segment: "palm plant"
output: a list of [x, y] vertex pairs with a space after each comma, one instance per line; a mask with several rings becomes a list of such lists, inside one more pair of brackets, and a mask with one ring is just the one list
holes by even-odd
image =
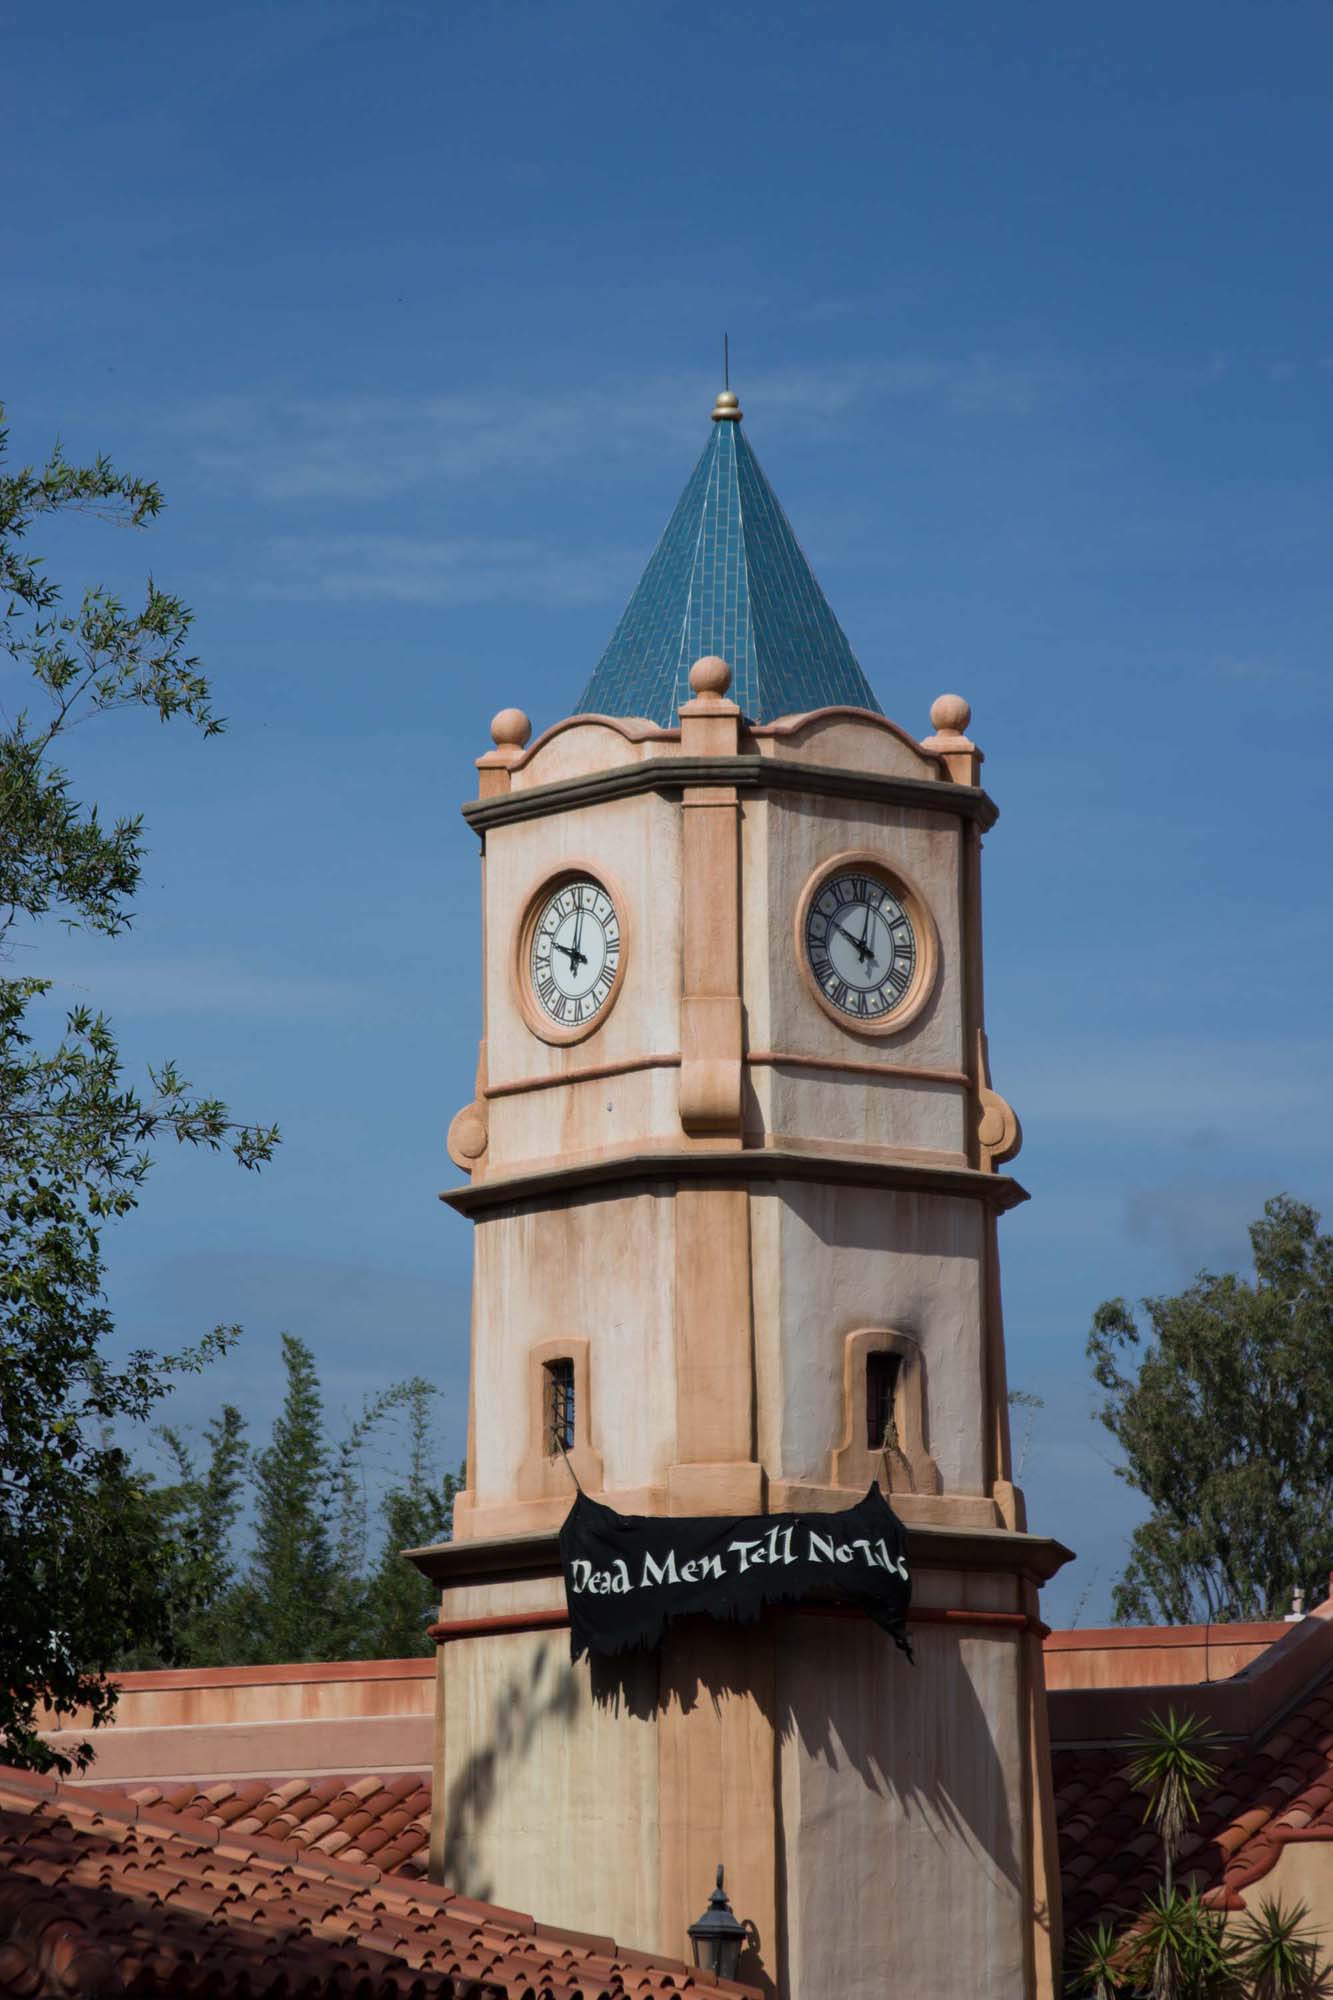
[[1246, 1990], [1238, 1981], [1238, 1946], [1228, 1934], [1225, 1915], [1208, 1907], [1193, 1888], [1183, 1891], [1164, 1886], [1156, 1895], [1149, 1897], [1141, 1915], [1123, 1941], [1123, 1963], [1135, 1990], [1151, 1995], [1151, 2000], [1233, 2000], [1241, 2000]]
[[1172, 1707], [1164, 1718], [1156, 1714], [1149, 1719], [1142, 1735], [1129, 1746], [1135, 1753], [1128, 1772], [1132, 1784], [1148, 1793], [1143, 1818], [1155, 1825], [1163, 1844], [1165, 1890], [1170, 1893], [1174, 1885], [1174, 1866], [1186, 1829], [1198, 1819], [1197, 1791], [1214, 1779], [1218, 1766], [1207, 1753], [1218, 1741], [1217, 1735], [1192, 1714], [1177, 1715]]
[[1103, 1920], [1077, 1940], [1078, 1957], [1070, 1991], [1088, 1995], [1090, 2000], [1117, 2000], [1123, 1993], [1126, 1973], [1124, 1945], [1114, 1927]]
[[1308, 1927], [1309, 1909], [1303, 1902], [1286, 1907], [1279, 1898], [1265, 1901], [1236, 1928], [1237, 1964], [1245, 1993], [1252, 2000], [1318, 2000], [1333, 1992], [1333, 1976], [1321, 1966], [1318, 1943]]
[[1205, 1902], [1195, 1885], [1183, 1890], [1174, 1886], [1174, 1867], [1186, 1830], [1198, 1820], [1198, 1791], [1215, 1777], [1217, 1766], [1208, 1753], [1219, 1739], [1195, 1717], [1171, 1711], [1151, 1717], [1133, 1748], [1129, 1777], [1148, 1795], [1143, 1818], [1154, 1823], [1163, 1843], [1163, 1883], [1131, 1923], [1119, 1931], [1106, 1920], [1081, 1938], [1069, 1990], [1095, 2000], [1333, 2000], [1333, 1976], [1324, 1966], [1306, 1905], [1283, 1906], [1281, 1900], [1265, 1901], [1238, 1923]]

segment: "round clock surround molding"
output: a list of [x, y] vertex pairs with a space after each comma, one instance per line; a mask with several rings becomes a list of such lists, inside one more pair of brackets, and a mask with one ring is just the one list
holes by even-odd
[[[510, 962], [510, 977], [514, 996], [526, 1026], [539, 1039], [554, 1047], [570, 1046], [586, 1039], [602, 1028], [615, 1008], [627, 976], [631, 942], [626, 900], [619, 883], [601, 863], [586, 861], [575, 856], [543, 874], [525, 898]], [[537, 925], [550, 899], [563, 888], [584, 880], [597, 885], [611, 902], [619, 930], [619, 963], [608, 997], [589, 1020], [569, 1025], [559, 1024], [542, 1008], [533, 991], [530, 973], [531, 950]]]
[[[932, 996], [938, 979], [941, 954], [937, 927], [926, 900], [914, 882], [897, 863], [870, 849], [843, 850], [822, 861], [807, 880], [795, 907], [794, 946], [797, 964], [808, 992], [824, 1014], [846, 1032], [854, 1036], [874, 1040], [895, 1036], [916, 1020]], [[807, 921], [812, 904], [832, 877], [853, 871], [867, 874], [887, 888], [911, 921], [916, 943], [916, 965], [903, 1000], [877, 1020], [853, 1016], [836, 1006], [823, 990], [811, 967], [806, 936]]]

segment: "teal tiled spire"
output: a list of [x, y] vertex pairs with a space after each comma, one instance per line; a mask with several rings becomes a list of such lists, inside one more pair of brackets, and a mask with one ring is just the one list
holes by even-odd
[[748, 719], [759, 723], [825, 706], [847, 705], [882, 711], [741, 429], [739, 405], [726, 391], [717, 399], [713, 432], [632, 597], [582, 696], [576, 712], [642, 716], [663, 726], [675, 724], [677, 706], [689, 697], [688, 670], [703, 655], [721, 655], [732, 667], [731, 695]]

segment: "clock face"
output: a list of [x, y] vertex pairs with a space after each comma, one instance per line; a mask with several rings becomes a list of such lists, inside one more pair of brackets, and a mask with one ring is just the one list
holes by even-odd
[[576, 1030], [591, 1022], [610, 1001], [618, 974], [621, 955], [620, 925], [614, 905], [606, 890], [596, 881], [585, 878], [566, 883], [551, 893], [540, 907], [531, 936], [529, 971], [533, 993], [540, 1011], [557, 1027]]
[[813, 976], [825, 1000], [850, 1019], [874, 1025], [897, 1011], [912, 987], [918, 967], [919, 945], [914, 926], [902, 902], [885, 883], [863, 870], [851, 869], [827, 877], [811, 900], [805, 922], [805, 947]]

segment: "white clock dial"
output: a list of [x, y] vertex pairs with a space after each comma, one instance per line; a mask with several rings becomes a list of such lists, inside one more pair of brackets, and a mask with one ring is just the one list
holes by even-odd
[[912, 987], [918, 968], [919, 946], [913, 923], [901, 901], [885, 884], [866, 871], [853, 869], [828, 877], [811, 900], [805, 922], [805, 946], [811, 971], [822, 994], [833, 1006], [853, 1020], [874, 1024], [896, 1011]]
[[610, 1001], [618, 974], [621, 954], [620, 925], [614, 905], [606, 890], [593, 879], [577, 879], [554, 890], [540, 908], [532, 932], [529, 969], [533, 993], [540, 1011], [560, 1028], [579, 1028], [591, 1021]]

